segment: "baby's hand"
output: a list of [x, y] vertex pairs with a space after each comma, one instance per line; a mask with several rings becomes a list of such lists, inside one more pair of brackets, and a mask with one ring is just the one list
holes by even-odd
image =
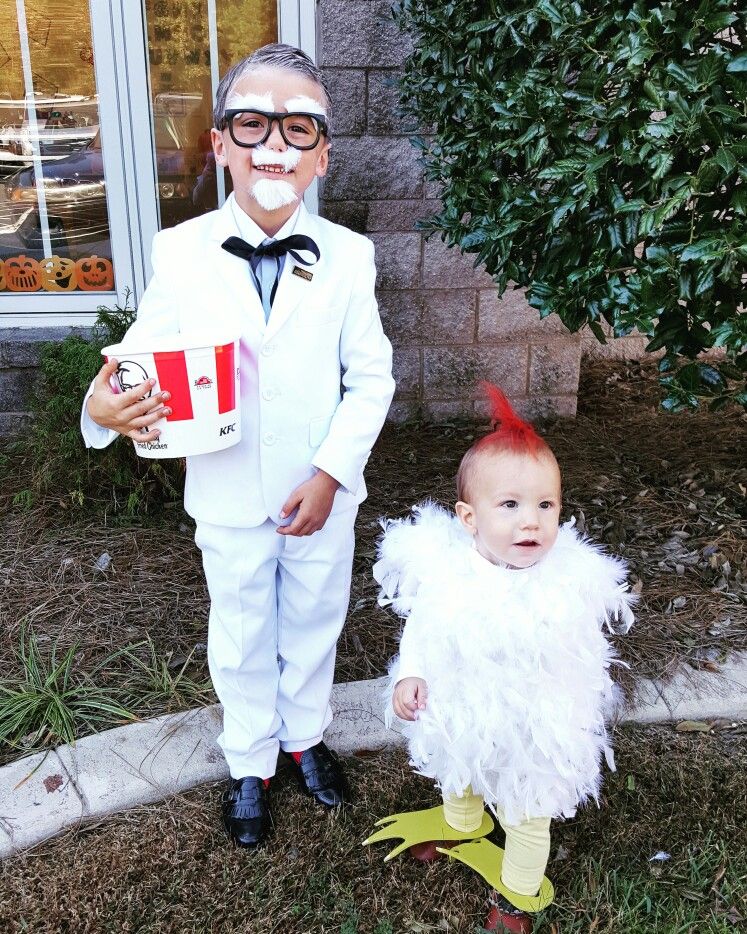
[[407, 677], [397, 682], [393, 694], [393, 708], [397, 716], [401, 719], [409, 721], [415, 721], [417, 711], [425, 709], [428, 693], [427, 683], [423, 679], [415, 677]]

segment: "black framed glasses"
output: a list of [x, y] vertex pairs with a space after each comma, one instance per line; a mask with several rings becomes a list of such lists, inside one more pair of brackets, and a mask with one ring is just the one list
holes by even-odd
[[225, 112], [224, 123], [228, 127], [230, 135], [236, 145], [247, 148], [252, 148], [263, 143], [269, 138], [274, 122], [278, 123], [282, 138], [288, 146], [301, 150], [309, 150], [315, 148], [322, 135], [328, 135], [328, 127], [326, 118], [318, 114], [300, 112], [280, 113], [231, 109]]

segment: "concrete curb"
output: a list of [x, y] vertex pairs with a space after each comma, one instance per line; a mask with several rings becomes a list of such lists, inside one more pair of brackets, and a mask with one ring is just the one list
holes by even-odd
[[[21, 759], [0, 769], [0, 858], [6, 858], [70, 828], [142, 804], [155, 802], [203, 783], [226, 779], [228, 772], [221, 752], [215, 741], [220, 731], [221, 708], [217, 705], [124, 726], [81, 739], [78, 743]], [[747, 656], [735, 658], [722, 667], [720, 676], [707, 672], [680, 673], [666, 685], [655, 682], [641, 682], [634, 704], [620, 718], [622, 722], [650, 723], [677, 720], [747, 719]], [[335, 685], [331, 701], [336, 716], [324, 737], [329, 746], [343, 755], [403, 744], [400, 732], [386, 729], [382, 716], [381, 679]]]
[[688, 720], [747, 720], [747, 654], [733, 656], [721, 666], [718, 674], [707, 671], [681, 668], [673, 678], [664, 684], [659, 681], [642, 680], [638, 683], [634, 702], [622, 715], [620, 722], [650, 723]]

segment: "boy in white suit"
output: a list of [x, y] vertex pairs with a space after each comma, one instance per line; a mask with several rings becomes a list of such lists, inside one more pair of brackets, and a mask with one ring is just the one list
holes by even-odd
[[[156, 234], [153, 245], [153, 275], [128, 336], [148, 339], [163, 334], [219, 328], [241, 334], [242, 441], [225, 451], [188, 458], [184, 506], [193, 517], [211, 598], [208, 655], [213, 684], [224, 708], [224, 730], [219, 738], [232, 779], [223, 800], [223, 818], [230, 838], [240, 846], [256, 846], [269, 832], [268, 789], [280, 749], [288, 754], [302, 789], [328, 808], [342, 803], [346, 791], [339, 765], [321, 740], [332, 717], [329, 705], [336, 645], [348, 605], [357, 506], [366, 495], [362, 472], [392, 398], [391, 347], [382, 330], [374, 294], [375, 270], [372, 244], [365, 238], [308, 213], [300, 200], [313, 179], [326, 174], [329, 151], [329, 98], [319, 71], [302, 51], [280, 44], [264, 47], [233, 67], [222, 79], [217, 93], [212, 140], [217, 164], [230, 169], [234, 191], [221, 209]], [[120, 433], [142, 442], [158, 438], [155, 421], [170, 414], [168, 387], [147, 399], [148, 383], [115, 395], [108, 384], [118, 365], [114, 359], [100, 370], [83, 406], [82, 429], [88, 446], [103, 447]]]

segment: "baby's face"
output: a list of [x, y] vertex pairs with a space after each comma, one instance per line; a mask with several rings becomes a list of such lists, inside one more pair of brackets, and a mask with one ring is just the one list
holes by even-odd
[[527, 568], [539, 561], [553, 547], [558, 534], [561, 499], [561, 483], [559, 470], [554, 460], [546, 455], [538, 458], [527, 455], [500, 453], [483, 455], [476, 467], [469, 493], [470, 503], [457, 503], [456, 511], [465, 527], [473, 536], [478, 553], [494, 564], [503, 563], [515, 568]]

